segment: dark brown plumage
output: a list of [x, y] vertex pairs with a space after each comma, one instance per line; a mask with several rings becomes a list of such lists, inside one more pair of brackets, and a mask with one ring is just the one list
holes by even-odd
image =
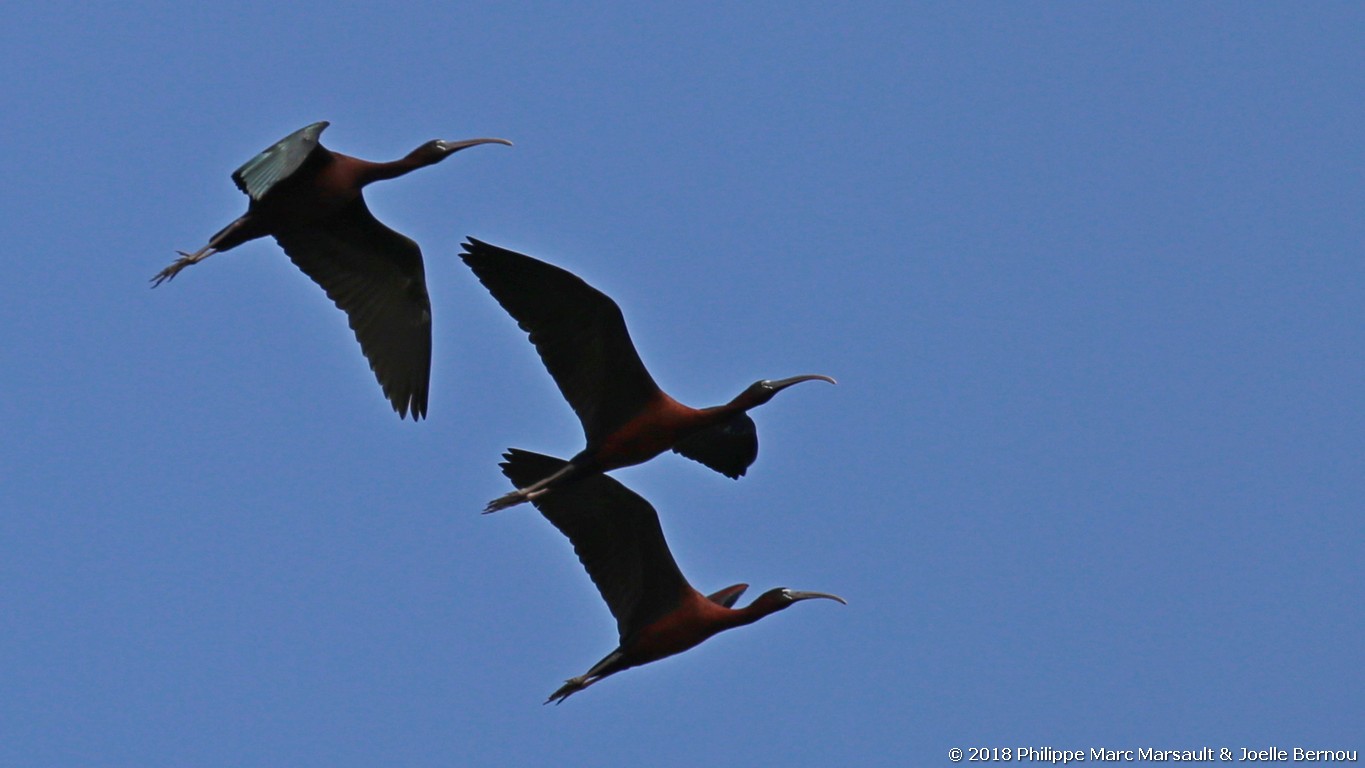
[[[620, 645], [582, 676], [571, 678], [546, 700], [558, 702], [612, 674], [688, 650], [721, 631], [749, 624], [800, 601], [819, 597], [845, 603], [844, 599], [828, 593], [795, 591], [782, 588], [770, 590], [742, 609], [732, 607], [748, 585], [737, 584], [706, 597], [694, 589], [683, 576], [666, 543], [655, 509], [644, 499], [607, 475], [597, 474], [531, 500], [544, 517], [571, 541], [579, 558], [617, 622]], [[500, 466], [516, 487], [561, 470], [568, 464], [562, 460], [512, 448]]]
[[475, 139], [461, 142], [429, 141], [397, 161], [372, 162], [329, 151], [318, 142], [328, 123], [318, 122], [294, 132], [240, 167], [231, 178], [250, 199], [247, 212], [212, 237], [207, 245], [194, 253], [185, 253], [153, 278], [154, 287], [174, 278], [185, 267], [254, 239], [272, 235], [295, 264], [320, 286], [345, 315], [384, 393], [401, 418], [410, 413], [415, 421], [427, 413], [431, 352], [431, 307], [427, 292], [421, 250], [415, 242], [380, 223], [368, 209], [362, 195], [363, 187], [376, 181], [393, 178], [436, 163], [462, 149], [484, 143], [510, 144], [502, 139]]
[[583, 426], [587, 446], [559, 471], [489, 503], [485, 511], [499, 510], [528, 500], [579, 477], [640, 463], [670, 449], [735, 479], [742, 476], [758, 455], [756, 429], [747, 411], [769, 401], [778, 392], [801, 381], [820, 380], [835, 383], [830, 376], [808, 375], [773, 381], [759, 380], [725, 405], [696, 409], [679, 403], [659, 388], [638, 356], [617, 303], [575, 275], [534, 258], [469, 238], [462, 257], [489, 291], [528, 334], [544, 364]]

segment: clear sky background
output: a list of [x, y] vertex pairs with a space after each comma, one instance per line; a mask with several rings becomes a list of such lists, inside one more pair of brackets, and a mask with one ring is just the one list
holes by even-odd
[[[3, 275], [0, 285], [0, 766], [947, 766], [950, 747], [1361, 748], [1365, 716], [1365, 422], [1365, 182], [1365, 8], [1353, 3], [717, 4], [303, 3], [9, 3], [0, 11]], [[704, 592], [736, 583], [838, 592], [850, 603], [810, 602], [544, 708], [545, 696], [615, 647], [615, 626], [565, 540], [528, 506], [482, 517], [482, 503], [508, 489], [495, 464], [509, 445], [567, 457], [582, 447], [581, 429], [521, 333], [455, 256], [467, 234], [563, 265], [617, 299], [655, 379], [689, 405], [723, 403], [755, 379], [823, 372], [841, 384], [798, 386], [757, 411], [761, 457], [739, 483], [671, 454], [615, 476], [655, 504], [684, 573]], [[329, 148], [389, 160], [432, 138], [508, 137], [366, 193], [377, 217], [422, 244], [436, 317], [430, 420], [400, 423], [383, 398], [340, 311], [267, 240], [214, 257], [154, 291], [147, 279], [246, 209], [229, 172], [286, 133], [325, 118]]]

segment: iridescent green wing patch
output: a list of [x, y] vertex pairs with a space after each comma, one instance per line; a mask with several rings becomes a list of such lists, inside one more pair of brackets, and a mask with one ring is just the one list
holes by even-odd
[[307, 126], [289, 135], [245, 163], [231, 175], [236, 185], [254, 201], [258, 201], [280, 181], [288, 177], [297, 170], [319, 145], [320, 134], [330, 124], [326, 121], [320, 121]]

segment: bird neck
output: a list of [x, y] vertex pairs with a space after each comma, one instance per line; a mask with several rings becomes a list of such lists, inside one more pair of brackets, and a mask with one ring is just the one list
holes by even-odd
[[758, 404], [753, 402], [743, 393], [726, 404], [698, 409], [699, 413], [703, 414], [708, 426], [724, 423], [737, 415], [745, 412]]
[[723, 619], [723, 630], [751, 624], [786, 607], [786, 605], [761, 596], [747, 606], [739, 609], [724, 609], [728, 612]]
[[767, 402], [774, 396], [774, 392], [763, 392], [752, 386], [743, 391], [722, 407], [728, 409], [730, 414], [746, 412]]
[[355, 159], [358, 166], [359, 185], [364, 186], [374, 182], [398, 177], [438, 162], [440, 158], [434, 158], [428, 153], [416, 151], [396, 160], [384, 162], [367, 161]]

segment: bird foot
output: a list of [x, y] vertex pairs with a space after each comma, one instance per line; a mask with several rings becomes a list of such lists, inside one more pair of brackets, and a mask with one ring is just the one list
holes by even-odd
[[557, 705], [561, 704], [567, 697], [588, 686], [587, 676], [581, 676], [567, 679], [564, 685], [555, 691], [543, 704], [547, 704], [553, 702]]
[[207, 254], [200, 253], [192, 254], [182, 251], [177, 251], [182, 257], [173, 262], [151, 279], [152, 287], [156, 287], [163, 283], [172, 279], [183, 269], [202, 260]]
[[483, 510], [483, 514], [488, 514], [521, 504], [529, 500], [530, 496], [522, 490], [517, 490], [504, 495], [489, 502]]

